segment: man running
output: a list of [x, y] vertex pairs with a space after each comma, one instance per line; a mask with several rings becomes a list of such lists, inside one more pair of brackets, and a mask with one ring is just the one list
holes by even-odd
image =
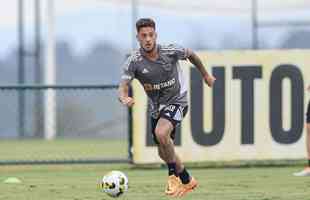
[[175, 127], [179, 126], [188, 109], [187, 90], [184, 78], [178, 60], [189, 60], [200, 72], [206, 84], [210, 87], [212, 87], [216, 79], [210, 74], [206, 70], [199, 57], [193, 51], [174, 44], [162, 45], [156, 43], [157, 35], [155, 22], [149, 18], [143, 18], [136, 21], [137, 39], [141, 47], [132, 53], [128, 58], [123, 67], [123, 73], [119, 87], [119, 99], [121, 103], [129, 107], [134, 104], [134, 99], [128, 96], [128, 90], [130, 82], [135, 78], [142, 84], [150, 102], [149, 111], [152, 121], [152, 132], [154, 140], [158, 146], [158, 151], [160, 158], [168, 165], [168, 182], [165, 193], [170, 196], [181, 197], [194, 189], [199, 183], [191, 176], [182, 163], [175, 151], [173, 140], [175, 135]]

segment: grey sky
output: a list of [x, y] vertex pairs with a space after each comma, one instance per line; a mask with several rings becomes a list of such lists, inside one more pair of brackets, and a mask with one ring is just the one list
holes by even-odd
[[[140, 3], [139, 12], [140, 17], [145, 16], [155, 18], [159, 25], [160, 40], [169, 41], [174, 40], [178, 42], [186, 44], [188, 39], [194, 36], [193, 31], [197, 31], [197, 26], [201, 31], [201, 37], [205, 37], [206, 33], [209, 40], [208, 44], [215, 46], [219, 43], [218, 37], [224, 34], [245, 34], [246, 41], [250, 39], [250, 21], [251, 0], [236, 0], [232, 2], [231, 0], [196, 0], [192, 1], [184, 0], [136, 0]], [[130, 0], [55, 0], [56, 22], [56, 32], [59, 39], [68, 40], [75, 44], [77, 50], [85, 48], [88, 45], [99, 40], [111, 40], [118, 45], [124, 48], [130, 47], [132, 37], [131, 33], [132, 29], [130, 16], [131, 12]], [[310, 0], [258, 0], [259, 14], [260, 21], [279, 20], [310, 20], [310, 13], [309, 15], [310, 4]], [[0, 13], [0, 26], [2, 47], [0, 51], [0, 56], [16, 44], [17, 0], [8, 1], [0, 0], [5, 2]], [[30, 42], [33, 35], [33, 0], [25, 0], [25, 14], [27, 26], [26, 31], [26, 36]], [[44, 15], [47, 0], [41, 0], [42, 6], [43, 25], [46, 21]], [[44, 38], [45, 25], [43, 26], [43, 37]], [[176, 32], [166, 31], [170, 29]]]

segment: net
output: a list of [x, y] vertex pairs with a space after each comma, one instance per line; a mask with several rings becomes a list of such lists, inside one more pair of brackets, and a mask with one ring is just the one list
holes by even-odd
[[[26, 163], [30, 162], [45, 163], [49, 162], [53, 163], [62, 162], [99, 162], [112, 161], [119, 162], [128, 160], [128, 135], [129, 129], [127, 124], [128, 118], [128, 110], [117, 101], [117, 85], [106, 86], [95, 85], [91, 86], [1, 86], [0, 91], [1, 100], [0, 105], [1, 112], [0, 119], [0, 163]], [[55, 134], [52, 140], [46, 140], [46, 130], [53, 130]], [[48, 92], [52, 90], [55, 95], [51, 104], [47, 104]], [[54, 122], [48, 121], [49, 115], [55, 115]]]

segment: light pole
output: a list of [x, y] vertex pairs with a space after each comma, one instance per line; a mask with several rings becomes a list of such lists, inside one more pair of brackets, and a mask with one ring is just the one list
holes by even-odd
[[[19, 0], [18, 3], [18, 18], [17, 16], [18, 23], [17, 21], [18, 27], [18, 84], [24, 84], [25, 82], [25, 70], [24, 49], [24, 2], [23, 0]], [[19, 137], [24, 137], [25, 135], [25, 106], [25, 95], [23, 90], [18, 92], [18, 127]]]
[[[46, 61], [44, 69], [44, 85], [55, 85], [56, 81], [56, 68], [55, 49], [55, 45], [56, 41], [55, 36], [55, 31], [54, 0], [48, 0], [47, 3], [46, 13], [47, 21], [47, 28], [46, 51], [45, 55], [46, 57]], [[56, 119], [56, 95], [55, 90], [51, 89], [47, 89], [44, 93], [44, 133], [45, 139], [50, 140], [54, 139], [56, 135], [57, 126]]]
[[139, 0], [133, 0], [131, 1], [132, 7], [132, 49], [135, 49], [136, 47], [136, 33], [135, 24], [138, 17], [138, 3], [137, 1]]
[[252, 0], [252, 49], [257, 49], [259, 48], [258, 41], [258, 26], [257, 9], [258, 9], [257, 6], [257, 0]]

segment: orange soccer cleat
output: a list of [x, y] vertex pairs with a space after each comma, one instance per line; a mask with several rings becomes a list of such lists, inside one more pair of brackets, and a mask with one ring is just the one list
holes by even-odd
[[194, 190], [198, 185], [198, 184], [197, 180], [193, 177], [191, 177], [191, 179], [189, 183], [185, 184], [180, 184], [180, 186], [178, 190], [172, 195], [175, 197], [182, 197], [186, 195], [188, 193]]
[[174, 195], [179, 189], [182, 184], [179, 178], [174, 175], [170, 175], [168, 178], [167, 186], [165, 191], [166, 195]]

